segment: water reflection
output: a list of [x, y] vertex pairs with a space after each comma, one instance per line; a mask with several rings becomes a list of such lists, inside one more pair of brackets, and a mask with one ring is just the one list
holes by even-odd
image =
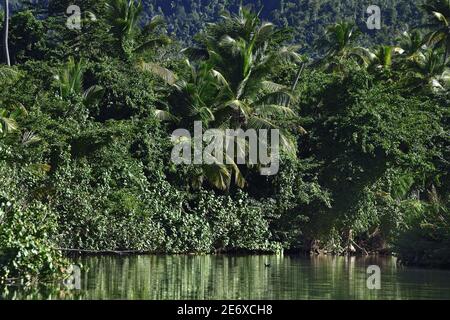
[[[375, 257], [355, 258], [321, 256], [316, 257], [280, 256], [222, 256], [207, 255], [203, 256], [178, 256], [86, 257], [74, 262], [84, 265], [81, 281], [81, 291], [65, 290], [60, 285], [43, 287], [26, 290], [22, 288], [9, 288], [3, 292], [3, 298], [58, 299], [450, 299], [450, 271], [418, 269], [397, 267], [394, 258], [379, 258]], [[367, 275], [366, 270], [369, 265], [378, 265], [381, 269], [381, 290], [369, 290], [366, 285]], [[265, 266], [270, 262], [270, 267]]]

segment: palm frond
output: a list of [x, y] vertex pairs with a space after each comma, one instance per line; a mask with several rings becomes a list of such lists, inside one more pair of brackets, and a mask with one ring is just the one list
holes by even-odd
[[265, 80], [263, 81], [261, 81], [261, 89], [265, 91], [272, 92], [286, 91], [289, 89], [285, 86], [271, 81]]
[[156, 118], [161, 121], [169, 121], [178, 122], [178, 118], [172, 114], [168, 111], [162, 110], [155, 110], [155, 112], [154, 113]]
[[207, 179], [210, 184], [216, 188], [220, 190], [228, 190], [230, 186], [231, 182], [231, 173], [226, 165], [222, 164], [213, 164], [209, 165], [203, 165], [203, 169], [204, 175]]
[[211, 73], [216, 80], [217, 80], [220, 85], [224, 87], [228, 90], [231, 91], [230, 85], [229, 84], [225, 77], [218, 71], [213, 69], [212, 68]]
[[295, 142], [284, 133], [284, 130], [280, 129], [278, 125], [271, 121], [265, 118], [257, 116], [252, 116], [248, 121], [248, 127], [257, 130], [263, 129], [270, 130], [279, 130], [279, 134], [281, 147], [285, 152], [291, 156], [295, 156], [296, 152]]
[[267, 117], [276, 116], [288, 116], [293, 117], [295, 116], [295, 112], [290, 108], [284, 105], [266, 104], [265, 104], [255, 108], [256, 113], [261, 116]]
[[8, 134], [18, 130], [18, 125], [16, 119], [27, 116], [28, 115], [27, 111], [21, 103], [17, 103], [12, 107], [12, 111], [0, 107], [0, 135], [5, 136]]
[[166, 45], [171, 43], [171, 39], [165, 36], [160, 36], [160, 37], [148, 40], [140, 45], [133, 49], [133, 52], [138, 53], [143, 53], [146, 51], [154, 49], [158, 47]]
[[174, 85], [177, 81], [177, 76], [171, 71], [170, 70], [159, 65], [154, 63], [149, 63], [142, 61], [140, 61], [138, 65], [139, 68], [143, 71], [151, 73], [157, 76], [170, 85]]
[[21, 141], [22, 145], [28, 145], [36, 143], [42, 140], [41, 139], [37, 134], [36, 134], [32, 131], [25, 131], [22, 135]]
[[447, 28], [449, 25], [447, 18], [443, 15], [445, 14], [439, 13], [441, 12], [432, 11], [433, 16], [439, 21], [443, 23]]
[[1, 136], [5, 136], [7, 134], [17, 130], [18, 128], [18, 126], [16, 122], [13, 118], [11, 118], [6, 115], [2, 115], [1, 110], [0, 111], [0, 134]]
[[257, 99], [254, 103], [256, 105], [264, 105], [268, 104], [270, 105], [274, 104], [279, 105], [287, 105], [291, 102], [295, 100], [295, 96], [288, 91], [284, 91], [277, 91], [264, 94]]
[[84, 64], [83, 60], [75, 61], [74, 57], [69, 57], [68, 62], [63, 66], [61, 68], [55, 78], [59, 86], [60, 90], [60, 94], [61, 98], [66, 98], [72, 94], [81, 94], [83, 86], [83, 70]]
[[185, 49], [181, 50], [181, 53], [185, 54], [189, 59], [194, 60], [206, 60], [210, 58], [209, 52], [206, 48], [202, 48], [190, 47], [188, 48], [183, 48]]
[[268, 41], [273, 34], [273, 33], [275, 26], [274, 24], [269, 22], [265, 22], [260, 26], [255, 34], [255, 41], [262, 42]]
[[99, 103], [103, 97], [105, 91], [103, 87], [96, 85], [94, 85], [87, 89], [83, 94], [83, 99], [85, 104], [89, 106], [92, 106]]
[[166, 25], [166, 22], [164, 17], [159, 15], [155, 15], [150, 21], [150, 22], [145, 25], [142, 31], [143, 36], [144, 35], [148, 35], [151, 34], [156, 31], [159, 27], [162, 27]]

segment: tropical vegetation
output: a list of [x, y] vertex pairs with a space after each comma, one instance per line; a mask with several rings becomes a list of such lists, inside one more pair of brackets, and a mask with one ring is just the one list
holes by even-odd
[[[299, 2], [283, 1], [282, 7], [271, 10], [274, 23], [267, 22], [268, 9], [259, 12], [233, 3], [221, 17], [202, 27], [197, 35], [179, 32], [183, 16], [175, 23], [172, 15], [138, 0], [81, 0], [77, 1], [49, 1], [48, 6], [23, 7], [3, 19], [9, 56], [0, 67], [0, 281], [19, 279], [38, 281], [60, 276], [67, 270], [66, 252], [202, 253], [283, 251], [341, 254], [395, 253], [403, 263], [450, 268], [450, 117], [449, 1], [427, 0], [421, 8], [397, 0], [398, 6], [415, 13], [421, 23], [379, 31], [383, 36], [364, 30], [356, 20], [332, 21], [327, 28], [315, 28], [306, 21], [297, 28], [308, 31], [302, 36], [291, 21]], [[261, 176], [259, 165], [228, 159], [227, 164], [177, 165], [171, 161], [171, 152], [178, 142], [170, 134], [181, 127], [193, 133], [195, 121], [202, 123], [203, 130], [228, 129], [278, 129], [281, 134], [280, 171], [274, 176]], [[82, 7], [81, 29], [66, 28], [66, 8], [73, 2]], [[328, 1], [310, 14], [325, 15]], [[246, 152], [248, 141], [237, 141], [235, 147]], [[192, 11], [198, 10], [203, 1], [192, 1]], [[213, 2], [209, 8], [215, 11], [220, 2]], [[341, 6], [344, 12], [355, 5]]]

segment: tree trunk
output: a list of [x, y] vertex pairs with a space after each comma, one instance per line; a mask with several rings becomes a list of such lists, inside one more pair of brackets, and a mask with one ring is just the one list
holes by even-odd
[[446, 64], [449, 57], [450, 51], [449, 53], [450, 48], [450, 44], [446, 43], [445, 53], [444, 58], [444, 64]]
[[4, 53], [6, 61], [6, 63], [9, 67], [11, 65], [10, 61], [9, 48], [8, 44], [9, 24], [9, 0], [4, 0], [4, 11], [5, 13], [3, 31], [4, 31], [3, 40]]
[[303, 62], [300, 68], [297, 73], [296, 78], [291, 89], [293, 93], [296, 90], [298, 83], [303, 72], [305, 67], [305, 65]]

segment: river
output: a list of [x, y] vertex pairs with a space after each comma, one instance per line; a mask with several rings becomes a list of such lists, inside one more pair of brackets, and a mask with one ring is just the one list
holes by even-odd
[[[397, 265], [395, 258], [377, 257], [338, 257], [324, 256], [310, 257], [285, 255], [273, 256], [239, 256], [217, 255], [191, 256], [179, 255], [120, 256], [85, 257], [77, 259], [73, 263], [82, 266], [80, 279], [74, 279], [75, 286], [81, 290], [71, 289], [61, 284], [43, 285], [31, 288], [19, 287], [2, 288], [1, 295], [3, 299], [280, 299], [284, 300], [299, 299], [450, 299], [450, 271], [402, 267]], [[381, 289], [370, 290], [367, 286], [367, 268], [372, 265], [380, 266], [380, 279]]]

